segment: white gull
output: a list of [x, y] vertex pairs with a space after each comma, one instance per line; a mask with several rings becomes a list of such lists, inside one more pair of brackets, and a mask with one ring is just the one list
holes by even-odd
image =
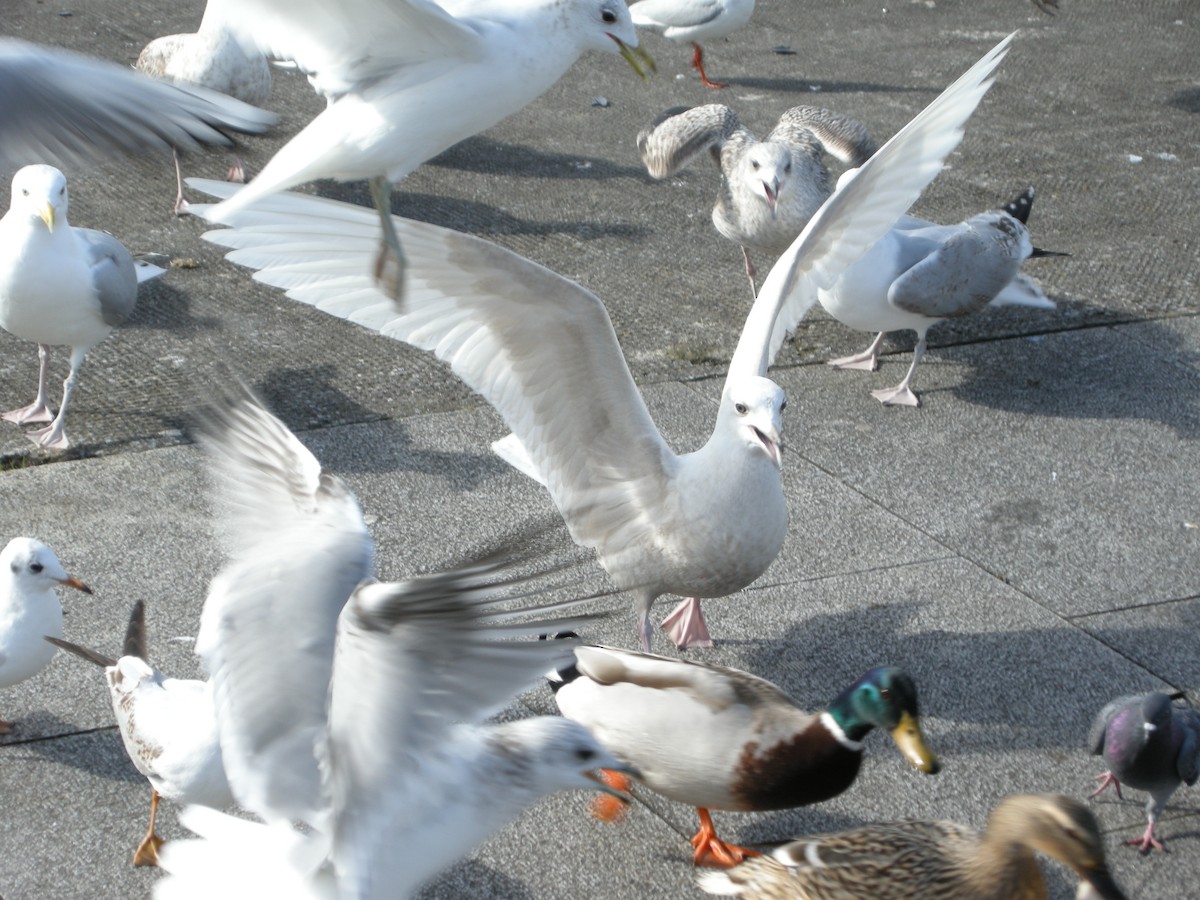
[[732, 33], [748, 22], [755, 8], [755, 0], [642, 0], [629, 6], [634, 25], [659, 31], [671, 41], [690, 43], [694, 49], [691, 66], [699, 73], [703, 86], [716, 89], [727, 87], [727, 83], [710, 81], [703, 67], [703, 52], [699, 42], [716, 40]]

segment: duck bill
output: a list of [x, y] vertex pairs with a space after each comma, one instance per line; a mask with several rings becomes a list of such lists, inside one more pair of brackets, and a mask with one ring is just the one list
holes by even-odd
[[1107, 869], [1102, 867], [1084, 871], [1079, 873], [1086, 883], [1091, 887], [1095, 894], [1104, 900], [1129, 900], [1115, 882]]
[[53, 206], [48, 202], [38, 211], [38, 215], [45, 224], [49, 232], [53, 233], [55, 221], [55, 214]]
[[906, 712], [901, 715], [900, 722], [892, 732], [892, 736], [899, 750], [913, 767], [928, 774], [937, 774], [941, 767], [939, 760], [927, 747], [916, 716]]
[[656, 65], [652, 57], [640, 47], [632, 47], [613, 35], [609, 34], [610, 38], [616, 42], [619, 48], [620, 55], [628, 62], [638, 76], [644, 81], [648, 80], [648, 74], [656, 72]]
[[73, 588], [89, 595], [94, 594], [91, 588], [74, 576], [69, 576], [64, 579], [58, 579], [59, 583], [65, 586]]

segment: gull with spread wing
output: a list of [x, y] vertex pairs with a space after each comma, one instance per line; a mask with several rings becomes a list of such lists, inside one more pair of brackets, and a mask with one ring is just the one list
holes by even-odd
[[[472, 724], [499, 711], [551, 666], [571, 653], [536, 637], [565, 623], [585, 623], [597, 617], [574, 611], [593, 597], [556, 602], [540, 599], [539, 575], [513, 553], [499, 553], [455, 570], [387, 584], [372, 581], [373, 546], [356, 500], [339, 479], [327, 473], [289, 430], [251, 398], [218, 402], [202, 419], [199, 437], [210, 453], [235, 552], [211, 585], [196, 646], [211, 674], [222, 755], [231, 787], [240, 806], [264, 818], [267, 824], [247, 822], [203, 807], [190, 807], [181, 819], [203, 839], [167, 843], [159, 862], [172, 876], [156, 884], [155, 897], [404, 897], [545, 794], [567, 788], [611, 790], [594, 770], [619, 763], [582, 726], [551, 716], [485, 726]], [[295, 832], [291, 820], [307, 823], [312, 833]]]
[[[753, 582], [775, 558], [785, 538], [788, 514], [781, 485], [783, 391], [764, 375], [786, 336], [816, 299], [817, 288], [829, 285], [891, 227], [941, 169], [1013, 38], [1009, 35], [840, 185], [774, 266], [745, 323], [727, 375], [712, 437], [696, 451], [677, 455], [658, 432], [631, 375], [602, 302], [578, 284], [487, 241], [422, 223], [394, 219], [413, 255], [412, 289], [402, 310], [358, 272], [379, 231], [368, 210], [296, 194], [280, 195], [236, 218], [235, 228], [206, 234], [207, 239], [237, 249], [227, 258], [260, 270], [255, 278], [285, 289], [291, 297], [434, 353], [494, 406], [514, 434], [494, 445], [502, 457], [545, 484], [577, 543], [594, 548], [616, 586], [634, 592], [641, 648], [651, 649], [650, 608], [656, 597], [670, 592], [687, 598], [668, 619], [677, 645], [685, 646], [708, 641], [697, 598], [725, 596]], [[237, 187], [193, 178], [187, 183], [215, 196], [231, 196]]]
[[246, 190], [211, 212], [221, 222], [265, 196], [319, 178], [368, 179], [384, 236], [371, 271], [396, 299], [404, 290], [405, 257], [390, 216], [392, 186], [426, 160], [515, 113], [549, 90], [586, 50], [620, 52], [641, 76], [653, 61], [636, 51], [637, 39], [625, 0], [482, 0], [442, 6], [432, 0], [269, 0], [224, 0], [234, 5], [225, 20], [269, 55], [296, 61], [330, 105], [271, 159]]

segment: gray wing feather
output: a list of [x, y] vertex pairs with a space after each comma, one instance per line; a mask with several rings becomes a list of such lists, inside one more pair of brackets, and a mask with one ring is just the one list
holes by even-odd
[[706, 149], [720, 150], [726, 142], [736, 137], [742, 140], [754, 140], [753, 135], [743, 127], [732, 109], [720, 104], [710, 104], [689, 109], [673, 108], [665, 111], [646, 129], [638, 134], [637, 143], [642, 159], [652, 177], [659, 179], [667, 177], [690, 163], [695, 156]]
[[169, 149], [194, 150], [204, 143], [232, 144], [226, 132], [262, 133], [278, 119], [275, 115], [214, 92], [160, 82], [113, 63], [9, 38], [0, 38], [0, 167], [52, 162], [64, 168], [122, 153]]
[[138, 278], [133, 260], [128, 250], [115, 238], [109, 234], [91, 229], [76, 228], [75, 232], [84, 246], [104, 320], [109, 326], [117, 326], [126, 321], [132, 313], [136, 303]]
[[964, 228], [908, 270], [893, 283], [888, 293], [889, 302], [903, 310], [932, 318], [954, 318], [976, 313], [985, 308], [1016, 274], [1012, 261], [993, 252], [992, 245], [973, 229]]
[[1192, 786], [1200, 779], [1200, 714], [1190, 709], [1175, 709], [1175, 715], [1183, 731], [1184, 735], [1177, 762], [1177, 769], [1179, 776], [1187, 785]]
[[873, 155], [877, 148], [866, 126], [857, 120], [827, 109], [807, 106], [798, 106], [788, 110], [780, 118], [779, 122], [766, 139], [812, 150], [814, 138], [825, 151], [849, 166], [858, 167]]
[[715, 0], [700, 0], [686, 4], [681, 4], [675, 0], [641, 0], [631, 6], [630, 12], [635, 24], [646, 26], [656, 24], [662, 27], [687, 28], [705, 24], [717, 18], [722, 12], [721, 4]]

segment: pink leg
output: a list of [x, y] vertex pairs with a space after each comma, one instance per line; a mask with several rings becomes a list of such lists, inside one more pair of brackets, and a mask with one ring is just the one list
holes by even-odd
[[871, 391], [872, 396], [885, 405], [901, 405], [915, 407], [920, 405], [919, 400], [909, 387], [915, 371], [925, 352], [926, 346], [926, 338], [922, 334], [915, 348], [913, 361], [903, 380], [893, 388]]
[[742, 249], [745, 265], [745, 271], [750, 283], [752, 297], [757, 299], [756, 276], [756, 271], [746, 247], [742, 245]]
[[845, 369], [853, 369], [869, 371], [875, 371], [878, 367], [878, 351], [886, 332], [880, 332], [870, 346], [864, 352], [845, 357], [829, 360], [827, 364], [833, 367]]
[[38, 354], [40, 363], [38, 389], [36, 398], [30, 405], [0, 414], [0, 418], [19, 423], [26, 423], [47, 422], [52, 420], [53, 415], [46, 405], [46, 398], [48, 378], [49, 346], [39, 343]]
[[177, 196], [174, 208], [175, 216], [186, 216], [189, 205], [183, 195], [183, 190], [182, 179], [179, 155], [177, 149], [173, 148], [173, 158], [177, 179]]
[[230, 182], [243, 184], [247, 181], [244, 162], [240, 156], [235, 153], [230, 153], [230, 166], [225, 179]]
[[707, 87], [714, 89], [721, 89], [727, 87], [728, 83], [716, 82], [710, 81], [704, 70], [702, 62], [703, 52], [699, 44], [693, 42], [694, 52], [692, 67], [699, 72], [702, 84]]
[[1156, 822], [1154, 818], [1150, 818], [1148, 825], [1141, 837], [1123, 842], [1127, 845], [1136, 846], [1142, 854], [1148, 854], [1152, 848], [1166, 852], [1163, 843], [1154, 836], [1154, 830]]
[[1116, 777], [1111, 771], [1106, 771], [1105, 773], [1095, 776], [1095, 780], [1101, 782], [1100, 786], [1089, 796], [1093, 797], [1101, 793], [1110, 785], [1114, 786], [1118, 798], [1123, 799], [1121, 791], [1120, 783]]
[[695, 647], [712, 647], [713, 643], [708, 631], [702, 615], [699, 598], [686, 598], [663, 621], [661, 625], [676, 646], [683, 650]]
[[63, 385], [63, 398], [57, 415], [46, 428], [30, 432], [25, 435], [38, 446], [53, 449], [67, 449], [70, 445], [64, 426], [66, 413], [77, 382], [78, 372], [88, 348], [72, 348], [70, 372]]

